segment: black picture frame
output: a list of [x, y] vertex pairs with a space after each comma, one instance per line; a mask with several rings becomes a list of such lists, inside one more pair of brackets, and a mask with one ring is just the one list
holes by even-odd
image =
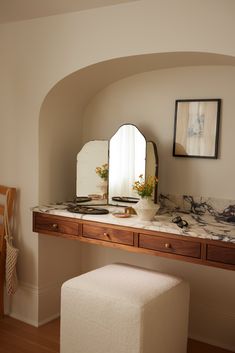
[[203, 158], [210, 158], [214, 159], [218, 158], [219, 124], [220, 126], [221, 99], [217, 98], [211, 99], [182, 99], [176, 100], [175, 105], [174, 137], [173, 140], [173, 156], [178, 157]]

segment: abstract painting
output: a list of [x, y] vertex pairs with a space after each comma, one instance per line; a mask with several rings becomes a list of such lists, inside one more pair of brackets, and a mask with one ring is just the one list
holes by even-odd
[[220, 113], [221, 99], [201, 99], [199, 100], [193, 99], [191, 100], [176, 100], [175, 109], [174, 143], [173, 144], [173, 156], [184, 157], [218, 158], [218, 145], [219, 127]]

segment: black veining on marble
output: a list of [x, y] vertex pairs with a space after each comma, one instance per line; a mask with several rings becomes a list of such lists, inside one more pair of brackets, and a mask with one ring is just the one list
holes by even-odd
[[214, 216], [216, 221], [220, 221], [227, 222], [231, 223], [231, 222], [235, 223], [235, 204], [227, 206], [222, 212], [219, 212], [208, 203], [206, 201], [202, 202], [196, 202], [192, 196], [183, 195], [183, 199], [190, 204], [190, 211], [198, 215], [204, 215], [207, 211], [213, 216]]
[[[197, 200], [194, 199], [196, 198], [190, 195], [174, 196], [170, 195], [166, 195], [160, 194], [160, 202], [165, 208], [167, 200], [173, 207], [174, 212], [183, 212], [192, 213], [198, 215], [204, 215], [208, 213], [213, 216], [214, 216], [217, 221], [222, 221], [231, 223], [231, 222], [235, 223], [235, 203], [227, 206], [221, 211], [216, 210], [216, 208], [211, 205], [207, 200], [203, 201], [202, 202], [203, 198], [196, 197]], [[177, 200], [179, 204], [177, 206]]]
[[[159, 200], [161, 207], [160, 212], [163, 214], [168, 212], [171, 215], [179, 213], [188, 214], [200, 233], [200, 229], [204, 231], [211, 239], [235, 242], [235, 201], [224, 200], [202, 197], [196, 197], [189, 195], [166, 195], [160, 194]], [[189, 226], [185, 233], [189, 233], [191, 225], [189, 221]], [[220, 206], [220, 209], [216, 206]]]

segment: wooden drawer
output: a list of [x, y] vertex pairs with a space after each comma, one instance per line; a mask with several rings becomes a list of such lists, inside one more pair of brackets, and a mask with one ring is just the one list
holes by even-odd
[[201, 244], [196, 242], [180, 240], [171, 238], [163, 237], [152, 236], [143, 234], [139, 234], [139, 247], [142, 248], [148, 249], [174, 254], [186, 256], [196, 258], [200, 258], [201, 256]]
[[35, 213], [34, 216], [34, 231], [44, 233], [50, 232], [63, 234], [74, 235], [79, 235], [79, 224], [75, 222], [67, 220], [65, 220], [61, 217], [59, 218], [55, 216], [51, 215], [47, 215], [40, 213]]
[[224, 247], [220, 246], [212, 245], [208, 244], [207, 247], [207, 260], [212, 261], [218, 262], [222, 263], [235, 265], [235, 248]]
[[130, 245], [132, 246], [134, 245], [134, 241], [133, 232], [124, 230], [115, 229], [107, 227], [94, 225], [89, 225], [85, 224], [84, 223], [83, 228], [82, 236], [88, 238], [96, 239], [104, 241], [112, 242], [126, 245]]

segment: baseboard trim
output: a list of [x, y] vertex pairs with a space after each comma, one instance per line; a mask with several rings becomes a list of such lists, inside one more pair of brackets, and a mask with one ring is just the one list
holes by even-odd
[[[41, 320], [39, 318], [38, 306], [40, 301], [40, 298], [45, 297], [56, 290], [60, 290], [61, 283], [55, 282], [49, 285], [43, 286], [39, 288], [35, 285], [30, 284], [26, 282], [18, 282], [18, 289], [14, 296], [10, 297], [6, 296], [6, 305], [5, 310], [6, 314], [13, 318], [33, 326], [38, 327], [43, 325], [59, 317], [60, 313], [58, 309], [53, 313], [48, 313], [49, 315]], [[26, 306], [25, 299], [25, 297], [29, 306], [27, 309], [29, 315], [24, 315], [24, 311], [19, 309]]]
[[[53, 299], [53, 291], [57, 290], [61, 287], [61, 283], [57, 281], [49, 285], [39, 287], [25, 282], [20, 282], [18, 290], [11, 300], [13, 305], [9, 305], [9, 311], [7, 310], [9, 316], [33, 326], [39, 327], [51, 321], [60, 317], [59, 305], [46, 315], [47, 311], [44, 311], [45, 315], [39, 320], [38, 306], [40, 298], [44, 297], [46, 300], [50, 294]], [[216, 337], [216, 334], [212, 335], [208, 334], [209, 338], [203, 335], [203, 331], [194, 329], [189, 334], [189, 338], [207, 344], [225, 349], [234, 352], [235, 350], [235, 344], [233, 339], [230, 339], [230, 342], [226, 343], [226, 337], [220, 336]], [[235, 319], [234, 312], [221, 312], [210, 306], [198, 305], [196, 309], [197, 313], [203, 312], [203, 313], [207, 312], [206, 316], [213, 319], [215, 317], [223, 322], [234, 324]], [[19, 311], [26, 306], [27, 310]]]
[[234, 352], [234, 346], [227, 345], [225, 344], [220, 344], [222, 343], [215, 340], [207, 339], [204, 337], [199, 336], [190, 334], [189, 337], [191, 339], [197, 341], [213, 346], [224, 349], [229, 351]]
[[25, 323], [35, 327], [38, 327], [38, 322], [36, 320], [32, 320], [28, 318], [18, 314], [19, 313], [14, 312], [10, 312], [9, 314], [8, 312], [8, 316], [10, 316], [10, 317]]
[[232, 329], [234, 327], [235, 317], [235, 312], [232, 307], [230, 312], [227, 308], [217, 306], [209, 304], [200, 304], [194, 305], [191, 311], [191, 320], [195, 320], [191, 323], [189, 331], [189, 338], [198, 341], [217, 347], [223, 348], [232, 352], [235, 352], [235, 342], [234, 337]]
[[60, 317], [60, 313], [58, 311], [58, 313], [47, 318], [43, 320], [39, 321], [38, 326], [39, 327], [44, 325], [47, 324], [47, 323], [59, 318]]
[[23, 322], [35, 327], [39, 327], [44, 325], [54, 320], [59, 318], [60, 317], [60, 313], [58, 313], [38, 322], [34, 320], [31, 320], [27, 318], [22, 316], [23, 315], [18, 315], [18, 314], [14, 312], [7, 315], [15, 319]]

